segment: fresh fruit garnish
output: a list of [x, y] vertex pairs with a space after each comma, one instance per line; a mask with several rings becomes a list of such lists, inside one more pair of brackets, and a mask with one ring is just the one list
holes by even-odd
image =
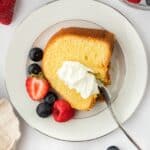
[[36, 48], [32, 48], [29, 53], [29, 56], [31, 60], [36, 61], [36, 62], [41, 60], [43, 56], [43, 52], [41, 48], [35, 47]]
[[45, 103], [41, 103], [37, 106], [36, 111], [39, 116], [44, 118], [50, 116], [50, 115], [52, 112], [52, 106], [48, 105], [50, 104]]
[[60, 100], [55, 101], [53, 108], [53, 113], [52, 113], [55, 120], [55, 121], [60, 122], [65, 122], [69, 120], [73, 117], [75, 112], [74, 110], [68, 102], [62, 99], [58, 99]]
[[50, 86], [47, 80], [41, 77], [31, 76], [27, 78], [26, 83], [26, 89], [28, 93], [32, 100], [39, 101], [43, 99], [45, 97], [49, 90]]
[[41, 67], [37, 64], [34, 63], [34, 64], [29, 65], [28, 68], [28, 73], [31, 74], [39, 74], [41, 71]]
[[141, 0], [127, 0], [127, 1], [132, 3], [136, 3], [136, 4], [141, 2]]
[[11, 23], [13, 15], [14, 8], [16, 0], [0, 0], [0, 23], [7, 25]]
[[115, 146], [111, 146], [106, 149], [108, 150], [121, 150], [117, 147]]
[[48, 105], [53, 105], [56, 100], [58, 99], [57, 95], [53, 92], [48, 92], [44, 99], [44, 102], [50, 104]]

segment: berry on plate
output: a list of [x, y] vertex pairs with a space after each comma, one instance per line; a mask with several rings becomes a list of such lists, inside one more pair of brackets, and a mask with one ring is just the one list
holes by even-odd
[[41, 117], [44, 118], [50, 116], [50, 115], [52, 112], [52, 106], [48, 105], [50, 104], [45, 103], [41, 103], [37, 106], [36, 110], [37, 114]]
[[68, 102], [62, 99], [58, 99], [60, 100], [55, 101], [53, 108], [53, 113], [52, 113], [55, 120], [55, 121], [60, 122], [65, 122], [69, 120], [73, 117], [75, 112], [74, 110]]
[[128, 2], [135, 3], [136, 4], [141, 2], [141, 0], [127, 0]]
[[48, 92], [44, 99], [44, 102], [50, 104], [48, 105], [53, 105], [56, 100], [58, 99], [57, 95], [53, 92]]
[[35, 47], [36, 48], [32, 48], [29, 53], [29, 56], [31, 60], [36, 61], [36, 62], [41, 60], [43, 56], [43, 52], [41, 48]]
[[28, 94], [32, 100], [39, 101], [43, 99], [45, 97], [49, 90], [50, 86], [47, 80], [41, 77], [31, 76], [27, 78], [26, 83], [26, 89], [28, 93]]
[[37, 64], [35, 63], [28, 66], [28, 73], [31, 74], [39, 74], [41, 71], [41, 67]]

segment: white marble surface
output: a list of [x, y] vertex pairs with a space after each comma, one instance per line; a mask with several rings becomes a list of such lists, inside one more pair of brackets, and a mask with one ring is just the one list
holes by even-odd
[[[90, 150], [105, 150], [108, 146], [113, 145], [117, 145], [122, 150], [135, 150], [135, 149], [122, 133], [120, 130], [117, 130], [111, 134], [104, 137], [100, 139], [89, 142], [75, 143], [58, 141], [47, 137], [39, 133], [33, 129], [28, 126], [22, 119], [20, 119], [21, 125], [22, 136], [17, 146], [17, 150], [51, 150], [85, 150], [83, 149]], [[8, 46], [11, 39], [15, 28], [23, 18], [35, 9], [42, 5], [51, 0], [17, 0], [16, 10], [14, 18], [14, 23], [9, 26], [4, 26], [0, 25], [0, 97], [8, 97], [5, 87], [4, 79], [4, 72], [5, 58]], [[143, 150], [149, 150], [150, 144], [149, 140], [150, 138], [150, 99], [149, 101], [150, 93], [150, 82], [148, 79], [147, 89], [144, 97], [142, 102], [140, 106], [136, 112], [132, 117], [132, 118], [125, 123], [125, 126], [136, 140], [142, 146]], [[122, 12], [126, 16], [128, 17], [131, 22], [132, 22], [139, 33], [144, 43], [146, 49], [148, 60], [149, 65], [150, 63], [150, 11], [146, 11], [138, 10], [129, 7], [123, 4], [117, 0], [100, 0], [111, 5]], [[133, 41], [134, 43], [134, 38]]]

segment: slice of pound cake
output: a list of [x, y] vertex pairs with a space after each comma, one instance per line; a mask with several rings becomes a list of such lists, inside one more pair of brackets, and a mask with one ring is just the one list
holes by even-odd
[[50, 38], [44, 51], [44, 56], [42, 62], [42, 68], [46, 78], [50, 82], [52, 87], [65, 99], [70, 103], [72, 107], [78, 110], [88, 110], [93, 107], [96, 101], [97, 96], [98, 95], [94, 94], [85, 99], [74, 89], [70, 89], [58, 76], [57, 72], [60, 67], [62, 66], [64, 61], [75, 61], [80, 63], [91, 69], [96, 76], [98, 78], [106, 85], [110, 84], [109, 68], [114, 44], [114, 35], [106, 30], [94, 29], [82, 28], [70, 27], [68, 28], [63, 28]]

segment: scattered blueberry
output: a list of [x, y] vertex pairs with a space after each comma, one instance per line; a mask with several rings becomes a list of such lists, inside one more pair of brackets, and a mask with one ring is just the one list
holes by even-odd
[[36, 62], [41, 60], [43, 56], [43, 52], [42, 49], [35, 47], [36, 48], [32, 48], [29, 53], [29, 56], [31, 60], [36, 61]]
[[53, 104], [55, 101], [56, 100], [58, 99], [57, 95], [53, 92], [49, 92], [44, 99], [44, 102], [50, 105], [54, 105]]
[[115, 146], [111, 146], [106, 149], [108, 150], [121, 150], [117, 147]]
[[41, 67], [37, 64], [34, 63], [34, 64], [29, 65], [28, 69], [28, 73], [31, 74], [39, 74], [41, 71]]
[[40, 103], [37, 107], [36, 111], [39, 116], [43, 118], [45, 118], [49, 116], [52, 112], [52, 108], [49, 104], [45, 103]]
[[146, 0], [146, 4], [149, 5], [150, 5], [150, 0]]

